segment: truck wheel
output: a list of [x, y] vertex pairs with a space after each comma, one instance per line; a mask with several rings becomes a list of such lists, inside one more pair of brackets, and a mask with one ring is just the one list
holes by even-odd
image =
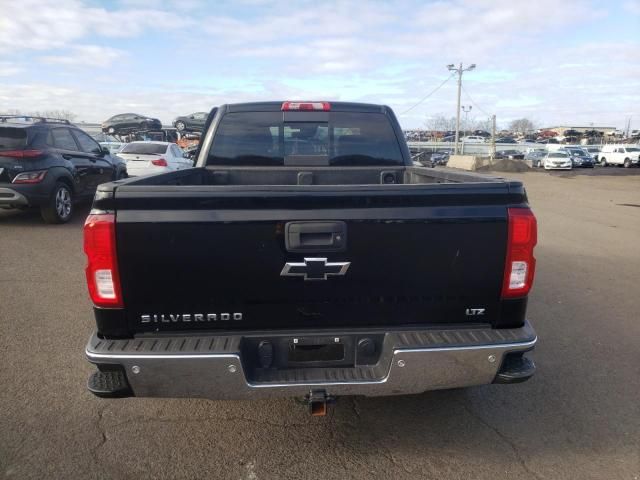
[[115, 132], [115, 128], [113, 127], [109, 127], [107, 131], [107, 133], [111, 134], [112, 136]]
[[180, 121], [176, 123], [176, 129], [180, 132], [184, 131], [185, 130], [185, 126], [184, 122]]
[[69, 221], [73, 212], [73, 198], [71, 190], [68, 185], [63, 182], [57, 182], [54, 188], [51, 196], [47, 204], [41, 207], [41, 215], [46, 223], [55, 224], [65, 223]]
[[600, 163], [602, 167], [607, 167], [608, 165], [605, 157], [601, 157], [600, 162]]
[[630, 158], [629, 160], [628, 158], [624, 160], [624, 168], [629, 168], [631, 167], [631, 163]]

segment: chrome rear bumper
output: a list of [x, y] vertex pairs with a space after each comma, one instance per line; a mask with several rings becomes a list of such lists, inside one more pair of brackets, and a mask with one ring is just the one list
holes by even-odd
[[91, 363], [105, 366], [118, 365], [122, 367], [134, 395], [144, 397], [200, 397], [214, 399], [244, 399], [280, 396], [303, 396], [314, 390], [321, 390], [332, 396], [349, 395], [377, 396], [420, 393], [425, 391], [472, 386], [493, 383], [508, 353], [514, 355], [533, 349], [537, 338], [528, 322], [523, 328], [513, 329], [469, 328], [387, 332], [384, 339], [383, 351], [377, 364], [344, 368], [318, 368], [274, 370], [256, 378], [242, 358], [241, 345], [244, 335], [196, 336], [189, 337], [167, 336], [144, 337], [128, 340], [103, 340], [94, 335], [90, 339], [86, 349], [86, 356]]

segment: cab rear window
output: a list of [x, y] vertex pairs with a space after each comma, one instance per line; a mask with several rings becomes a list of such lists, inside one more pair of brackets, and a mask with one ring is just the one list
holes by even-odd
[[299, 164], [305, 161], [312, 165], [370, 166], [383, 165], [402, 165], [403, 161], [399, 144], [388, 117], [384, 113], [332, 112], [325, 116], [319, 115], [315, 122], [312, 114], [305, 116], [303, 121], [286, 120], [282, 112], [237, 112], [224, 115], [217, 129], [208, 157], [208, 165], [276, 166]]
[[27, 144], [27, 131], [23, 128], [0, 127], [0, 150], [11, 150], [20, 149], [24, 148]]

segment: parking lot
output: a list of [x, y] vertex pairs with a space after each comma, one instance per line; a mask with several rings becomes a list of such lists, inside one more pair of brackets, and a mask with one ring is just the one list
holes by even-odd
[[85, 381], [92, 368], [84, 359], [84, 345], [93, 327], [93, 316], [84, 281], [81, 225], [88, 206], [67, 225], [45, 225], [37, 212], [0, 212], [0, 344], [2, 362], [0, 368], [0, 474], [7, 478], [220, 478], [243, 479], [284, 478], [448, 478], [619, 479], [640, 479], [640, 321], [640, 297], [637, 292], [640, 278], [640, 169], [599, 169], [549, 173], [540, 171], [501, 175], [523, 180], [540, 225], [537, 278], [527, 311], [540, 339], [533, 355], [539, 370], [532, 380], [520, 385], [498, 385], [389, 398], [341, 398], [326, 418], [313, 418], [292, 399], [252, 402], [141, 399], [101, 400], [86, 392]]

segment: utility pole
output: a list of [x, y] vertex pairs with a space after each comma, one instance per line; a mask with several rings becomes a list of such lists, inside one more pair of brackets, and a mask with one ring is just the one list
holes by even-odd
[[465, 118], [463, 128], [464, 126], [463, 131], [466, 132], [468, 131], [468, 113], [472, 110], [472, 106], [461, 106], [462, 110], [465, 114]]
[[495, 141], [496, 137], [496, 116], [494, 113], [491, 118], [492, 122], [492, 126], [491, 147], [491, 151], [490, 155], [492, 163], [494, 160], [495, 162], [496, 149], [496, 145]]
[[465, 71], [469, 71], [473, 70], [477, 65], [473, 64], [463, 69], [463, 65], [464, 64], [460, 63], [457, 69], [454, 64], [447, 65], [448, 70], [456, 72], [458, 75], [457, 105], [456, 125], [455, 142], [455, 154], [458, 154], [459, 150], [459, 140], [460, 118], [460, 104], [461, 98], [462, 76]]

